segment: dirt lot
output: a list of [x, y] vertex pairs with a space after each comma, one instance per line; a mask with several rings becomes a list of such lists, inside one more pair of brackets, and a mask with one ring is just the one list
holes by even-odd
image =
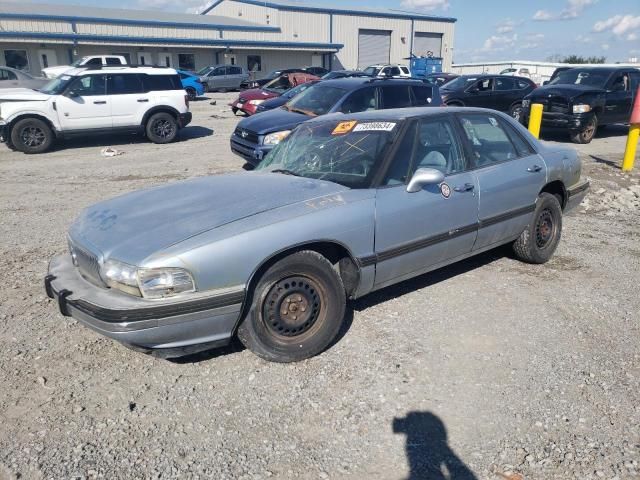
[[110, 144], [126, 153], [109, 159], [99, 156], [106, 139], [77, 141], [46, 155], [28, 156], [0, 149], [0, 478], [53, 479], [133, 478], [292, 479], [360, 478], [375, 479], [499, 479], [519, 471], [527, 479], [640, 478], [640, 206], [639, 174], [621, 175], [618, 167], [624, 146], [624, 128], [605, 129], [591, 145], [580, 147], [586, 174], [592, 178], [592, 193], [580, 210], [565, 219], [563, 239], [554, 259], [544, 267], [521, 264], [502, 249], [384, 290], [351, 304], [344, 336], [327, 353], [295, 365], [267, 364], [238, 346], [174, 363], [135, 353], [60, 316], [43, 291], [42, 282], [50, 256], [65, 250], [65, 232], [75, 215], [86, 205], [130, 190], [190, 177], [239, 170], [242, 163], [229, 152], [228, 139], [236, 121], [224, 104], [230, 95], [215, 95], [216, 107], [204, 100], [193, 103], [194, 120], [179, 142], [164, 147], [125, 137]]

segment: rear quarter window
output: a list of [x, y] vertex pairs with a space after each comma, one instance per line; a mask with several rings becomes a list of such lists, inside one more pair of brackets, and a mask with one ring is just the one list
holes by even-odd
[[412, 86], [411, 89], [413, 93], [414, 97], [414, 106], [424, 106], [428, 105], [432, 102], [434, 93], [433, 91], [433, 87], [429, 86]]

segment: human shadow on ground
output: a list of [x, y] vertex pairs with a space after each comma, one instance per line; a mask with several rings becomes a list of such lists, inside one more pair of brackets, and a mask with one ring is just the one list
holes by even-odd
[[475, 475], [449, 446], [446, 427], [440, 418], [431, 412], [423, 411], [412, 411], [402, 418], [393, 418], [393, 433], [406, 435], [405, 448], [410, 471], [406, 480], [478, 480]]

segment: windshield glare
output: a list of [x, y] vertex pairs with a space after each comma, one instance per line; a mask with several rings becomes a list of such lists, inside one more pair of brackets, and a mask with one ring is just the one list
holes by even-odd
[[567, 84], [584, 85], [603, 88], [605, 85], [609, 77], [609, 73], [604, 71], [576, 69], [571, 69], [560, 72], [554, 79], [549, 82], [549, 85], [556, 85]]
[[258, 165], [257, 170], [270, 172], [284, 170], [293, 175], [334, 182], [352, 188], [368, 188], [372, 178], [383, 159], [386, 149], [394, 138], [399, 128], [398, 122], [375, 121], [358, 122], [340, 119], [322, 122], [301, 124], [287, 139], [276, 146], [272, 152]]
[[51, 95], [57, 95], [62, 93], [73, 77], [66, 75], [62, 75], [52, 80], [39, 90], [40, 92]]
[[340, 88], [323, 86], [318, 84], [305, 90], [290, 101], [287, 105], [289, 110], [296, 111], [312, 116], [318, 116], [328, 113], [334, 106], [345, 94], [346, 90]]

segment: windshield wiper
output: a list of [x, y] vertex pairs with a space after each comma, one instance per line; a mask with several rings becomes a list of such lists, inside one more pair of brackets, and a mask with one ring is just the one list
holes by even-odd
[[289, 111], [302, 114], [309, 116], [315, 117], [318, 115], [313, 112], [300, 109], [293, 108], [289, 108]]
[[286, 175], [297, 176], [297, 177], [301, 176], [297, 173], [287, 169], [275, 169], [270, 171], [272, 172], [270, 173], [278, 173]]

